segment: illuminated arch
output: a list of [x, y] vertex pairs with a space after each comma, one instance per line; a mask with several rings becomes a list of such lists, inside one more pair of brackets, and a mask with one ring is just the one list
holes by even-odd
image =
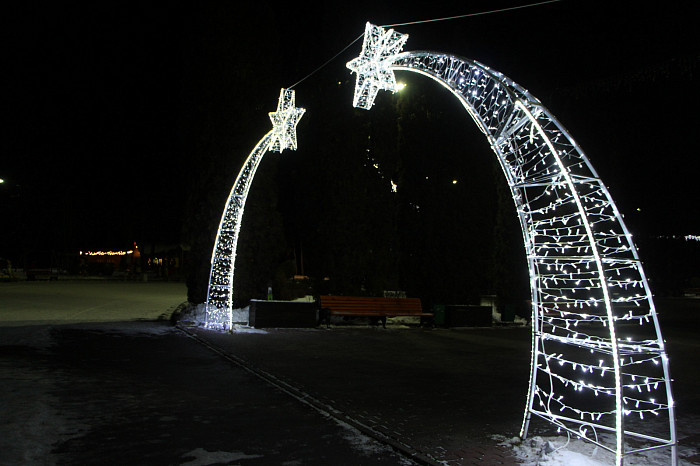
[[[674, 409], [667, 356], [649, 286], [630, 233], [609, 193], [580, 147], [550, 112], [526, 90], [502, 74], [474, 61], [438, 52], [399, 52], [408, 36], [367, 23], [362, 54], [346, 66], [358, 74], [353, 105], [370, 110], [379, 89], [396, 91], [395, 71], [417, 72], [434, 80], [454, 94], [489, 141], [509, 185], [520, 222], [527, 257], [532, 301], [532, 348], [531, 371], [526, 407], [520, 437], [526, 437], [532, 414], [616, 454], [616, 464], [623, 464], [625, 456], [648, 449], [670, 447], [673, 465], [677, 461]], [[650, 447], [626, 449], [630, 439], [652, 442]], [[656, 434], [660, 422], [664, 435]], [[606, 433], [615, 439], [607, 442]]]

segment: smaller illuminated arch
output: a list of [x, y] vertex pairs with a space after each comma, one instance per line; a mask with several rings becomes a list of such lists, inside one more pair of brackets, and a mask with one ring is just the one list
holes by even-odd
[[281, 89], [277, 110], [269, 113], [273, 128], [257, 144], [244, 163], [236, 179], [225, 206], [218, 229], [212, 255], [206, 305], [206, 315], [205, 326], [212, 329], [229, 330], [233, 328], [232, 315], [235, 261], [238, 239], [247, 196], [257, 169], [263, 157], [269, 150], [279, 152], [285, 149], [297, 150], [296, 126], [306, 110], [295, 106], [295, 90]]

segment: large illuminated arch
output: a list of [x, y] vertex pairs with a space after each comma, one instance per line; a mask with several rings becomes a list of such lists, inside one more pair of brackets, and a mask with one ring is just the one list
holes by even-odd
[[[474, 61], [442, 53], [400, 51], [408, 36], [367, 23], [362, 54], [346, 65], [358, 75], [353, 105], [370, 110], [379, 89], [395, 91], [394, 71], [413, 71], [433, 79], [454, 94], [489, 141], [508, 182], [521, 224], [529, 271], [532, 305], [532, 347], [531, 374], [521, 435], [525, 439], [533, 414], [615, 453], [617, 465], [628, 455], [650, 449], [671, 447], [672, 464], [677, 462], [674, 410], [666, 352], [649, 286], [630, 234], [610, 194], [580, 147], [547, 109], [526, 90], [502, 74]], [[642, 448], [634, 442], [645, 442]]]
[[207, 296], [205, 326], [212, 329], [229, 330], [233, 327], [232, 312], [235, 262], [238, 239], [247, 196], [257, 169], [264, 155], [270, 150], [278, 152], [288, 148], [293, 150], [297, 149], [296, 126], [306, 110], [295, 107], [295, 91], [288, 89], [282, 89], [278, 101], [277, 111], [269, 114], [273, 127], [257, 144], [244, 163], [236, 179], [225, 206], [218, 229], [212, 254], [210, 274]]

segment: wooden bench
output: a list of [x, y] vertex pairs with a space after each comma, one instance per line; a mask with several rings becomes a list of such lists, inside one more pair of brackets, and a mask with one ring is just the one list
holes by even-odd
[[386, 328], [386, 321], [388, 317], [407, 316], [417, 316], [421, 318], [421, 325], [427, 320], [432, 320], [434, 314], [423, 312], [422, 305], [419, 298], [390, 298], [346, 296], [320, 296], [320, 321], [325, 320], [329, 328], [331, 316], [366, 317], [381, 320], [383, 327]]

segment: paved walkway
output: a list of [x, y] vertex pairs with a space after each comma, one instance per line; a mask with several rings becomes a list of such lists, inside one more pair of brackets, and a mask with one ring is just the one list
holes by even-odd
[[305, 330], [272, 329], [262, 333], [223, 334], [199, 329], [190, 330], [199, 338], [227, 354], [234, 355], [238, 362], [258, 373], [272, 375], [274, 383], [280, 383], [311, 399], [323, 409], [336, 413], [352, 425], [366, 426], [370, 435], [400, 446], [410, 457], [431, 464], [517, 464], [506, 448], [498, 446], [492, 435], [516, 436], [518, 432], [527, 387], [529, 356], [529, 328], [456, 330], [409, 328], [349, 328]]
[[141, 322], [59, 326], [47, 328], [0, 328], [0, 388], [4, 396], [0, 408], [0, 461], [1, 465], [200, 465], [223, 464], [260, 465], [403, 465], [414, 464], [401, 454], [330, 417], [324, 416], [223, 358], [165, 323], [159, 325]]
[[[512, 437], [518, 434], [528, 380], [530, 332], [527, 328], [445, 329], [344, 327], [226, 334], [191, 328], [197, 339], [156, 318], [181, 296], [178, 288], [142, 285], [13, 284], [0, 290], [0, 392], [0, 465], [98, 464], [199, 465], [211, 464], [300, 465], [517, 464], [509, 449], [499, 446], [493, 435]], [[679, 417], [679, 437], [686, 462], [700, 464], [696, 456], [700, 374], [696, 369], [698, 301], [678, 300], [662, 303], [660, 314], [671, 358]], [[548, 426], [532, 426], [531, 434], [550, 433]]]

